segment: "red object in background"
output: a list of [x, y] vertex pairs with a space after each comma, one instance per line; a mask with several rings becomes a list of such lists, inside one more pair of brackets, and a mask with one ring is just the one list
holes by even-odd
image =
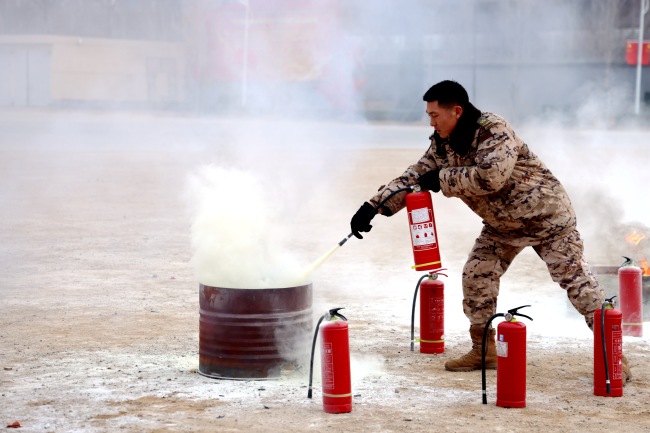
[[321, 363], [323, 404], [325, 413], [346, 413], [352, 411], [352, 396], [350, 366], [350, 357], [348, 331], [348, 323], [344, 320], [336, 318], [322, 325], [321, 332]]
[[413, 268], [418, 271], [435, 270], [442, 268], [433, 208], [431, 195], [429, 191], [420, 191], [406, 194], [406, 204], [410, 228], [412, 245], [415, 264]]
[[497, 379], [496, 392], [497, 394], [496, 405], [500, 407], [515, 408], [522, 408], [526, 406], [526, 328], [525, 324], [513, 318], [509, 321], [505, 321], [500, 323], [497, 328]]
[[438, 279], [438, 274], [432, 274], [429, 278], [424, 280], [420, 285], [420, 352], [429, 354], [444, 353], [444, 283]]
[[[626, 46], [626, 60], [628, 65], [637, 65], [638, 55], [638, 41], [627, 41]], [[650, 41], [644, 41], [642, 45], [642, 57], [641, 64], [645, 66], [646, 65], [650, 64]]]
[[620, 309], [622, 316], [622, 331], [624, 336], [634, 336], [641, 337], [643, 334], [643, 307], [642, 270], [638, 267], [630, 265], [624, 265], [618, 269], [619, 285], [619, 295]]
[[196, 41], [200, 54], [196, 60], [195, 71], [204, 80], [217, 83], [240, 82], [246, 64], [247, 76], [251, 83], [260, 82], [268, 84], [312, 82], [323, 79], [323, 64], [342, 50], [340, 40], [336, 37], [342, 33], [339, 27], [341, 13], [338, 3], [327, 0], [249, 0], [221, 2], [196, 2], [194, 13], [202, 22]]
[[[602, 316], [601, 309], [595, 310], [593, 331], [594, 337], [594, 395], [599, 396], [603, 396], [618, 397], [623, 395], [622, 357], [623, 353], [622, 348], [622, 344], [623, 336], [621, 327], [622, 319], [622, 315], [619, 310], [611, 308], [605, 308], [605, 321], [604, 328], [601, 327], [601, 320]], [[610, 393], [607, 392], [607, 388], [604, 355], [602, 341], [602, 332], [605, 332], [605, 346], [607, 354], [607, 365], [610, 381]]]

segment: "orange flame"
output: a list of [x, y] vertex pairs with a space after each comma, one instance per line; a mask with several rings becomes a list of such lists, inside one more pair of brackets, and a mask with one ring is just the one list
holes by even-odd
[[640, 263], [643, 274], [641, 275], [646, 276], [650, 276], [650, 268], [646, 259], [644, 258], [640, 260]]
[[643, 233], [639, 233], [635, 231], [634, 232], [630, 234], [625, 237], [627, 242], [631, 244], [639, 245], [639, 244], [642, 240], [646, 238], [646, 237]]

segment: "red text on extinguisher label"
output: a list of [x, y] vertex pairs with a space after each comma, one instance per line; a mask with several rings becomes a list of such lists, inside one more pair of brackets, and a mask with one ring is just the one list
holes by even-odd
[[613, 365], [612, 380], [621, 380], [622, 378], [622, 330], [616, 331], [612, 330], [612, 350], [613, 352], [612, 357]]
[[333, 354], [333, 350], [332, 343], [323, 343], [322, 350], [322, 387], [324, 390], [329, 389], [334, 389], [334, 371]]
[[429, 315], [428, 328], [429, 331], [435, 333], [440, 333], [444, 332], [444, 299], [438, 298], [430, 298], [428, 304]]
[[414, 247], [417, 247], [417, 249], [427, 249], [434, 248], [436, 243], [436, 239], [434, 231], [434, 227], [433, 222], [425, 222], [427, 223], [412, 224], [411, 227], [412, 242]]

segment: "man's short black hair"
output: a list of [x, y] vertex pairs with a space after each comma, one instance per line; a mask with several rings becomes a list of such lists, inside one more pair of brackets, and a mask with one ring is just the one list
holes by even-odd
[[463, 87], [463, 86], [456, 82], [451, 80], [446, 80], [438, 83], [429, 88], [423, 96], [423, 100], [426, 102], [432, 102], [437, 101], [440, 106], [447, 107], [457, 105], [464, 107], [469, 103], [469, 98], [467, 92]]

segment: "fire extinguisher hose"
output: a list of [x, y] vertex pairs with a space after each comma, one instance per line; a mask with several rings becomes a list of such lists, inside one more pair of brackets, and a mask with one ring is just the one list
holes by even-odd
[[314, 354], [317, 337], [319, 328], [322, 322], [327, 314], [323, 314], [319, 319], [316, 326], [312, 343], [311, 353], [310, 360], [309, 381], [308, 392], [307, 398], [311, 399], [312, 397], [313, 370]]
[[421, 190], [419, 184], [414, 184], [414, 185], [401, 188], [398, 189], [392, 192], [378, 203], [377, 209], [378, 209], [386, 202], [391, 198], [397, 194], [404, 191], [417, 191]]
[[492, 316], [488, 321], [485, 326], [482, 337], [482, 349], [481, 358], [482, 380], [482, 403], [487, 405], [486, 380], [486, 375], [485, 360], [486, 354], [487, 336], [490, 325], [493, 320], [498, 317], [505, 317], [505, 313], [497, 313]]
[[414, 349], [414, 341], [415, 343], [414, 334], [414, 325], [415, 309], [417, 296], [419, 287], [422, 281], [430, 275], [426, 274], [419, 278], [419, 279], [416, 285], [413, 299], [411, 319], [411, 333], [410, 337], [411, 337], [410, 349], [413, 353]]
[[604, 364], [605, 377], [606, 381], [606, 393], [609, 394], [611, 393], [611, 387], [609, 371], [608, 364], [608, 360], [606, 344], [605, 331], [605, 311], [607, 307], [612, 305], [613, 299], [617, 296], [612, 296], [611, 298], [607, 298], [602, 305], [601, 310], [601, 341], [603, 354]]

